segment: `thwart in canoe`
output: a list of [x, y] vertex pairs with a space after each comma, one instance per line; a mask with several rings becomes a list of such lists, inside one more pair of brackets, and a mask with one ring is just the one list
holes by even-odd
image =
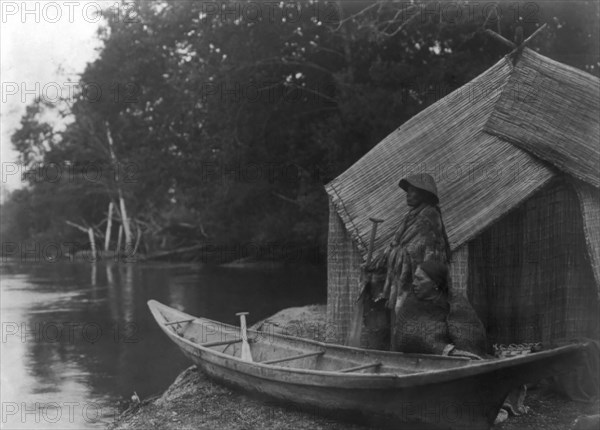
[[160, 327], [198, 367], [213, 379], [241, 389], [265, 395], [282, 402], [310, 409], [340, 413], [346, 416], [360, 415], [368, 421], [397, 424], [402, 428], [451, 429], [470, 430], [489, 429], [510, 390], [520, 385], [571, 370], [586, 348], [586, 344], [576, 344], [511, 358], [473, 361], [464, 358], [370, 350], [329, 344], [285, 335], [248, 330], [247, 334], [252, 358], [242, 357], [243, 342], [240, 328], [204, 318], [195, 317], [150, 299], [148, 306]]

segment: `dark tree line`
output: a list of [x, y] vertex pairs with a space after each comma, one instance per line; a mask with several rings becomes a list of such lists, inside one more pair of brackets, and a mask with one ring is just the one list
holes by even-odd
[[[71, 224], [93, 228], [99, 244], [104, 240], [109, 202], [113, 202], [114, 224], [110, 248], [116, 246], [118, 226], [129, 221], [129, 241], [147, 253], [206, 244], [225, 247], [240, 243], [265, 244], [281, 243], [325, 254], [328, 207], [322, 185], [337, 176], [403, 122], [484, 71], [509, 51], [506, 47], [483, 33], [487, 27], [511, 40], [521, 26], [525, 38], [546, 22], [548, 26], [531, 45], [545, 55], [598, 76], [598, 4], [594, 2], [502, 2], [496, 4], [453, 3], [453, 8], [438, 2], [328, 2], [317, 0], [288, 3], [140, 1], [128, 19], [107, 10], [105, 24], [98, 36], [105, 42], [98, 58], [81, 74], [78, 96], [53, 105], [41, 100], [29, 106], [12, 140], [28, 173], [28, 186], [14, 192], [2, 208], [3, 241], [82, 241], [85, 248], [87, 238]], [[47, 111], [63, 116], [65, 127], [56, 127], [44, 121]]]

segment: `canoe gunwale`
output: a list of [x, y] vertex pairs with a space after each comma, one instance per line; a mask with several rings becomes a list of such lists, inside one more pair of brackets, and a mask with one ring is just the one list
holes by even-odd
[[[280, 338], [284, 340], [300, 343], [310, 344], [317, 348], [340, 349], [362, 353], [366, 350], [361, 348], [322, 342], [310, 339], [303, 338], [277, 333], [268, 333], [251, 329], [247, 329], [247, 333], [256, 335], [258, 337], [262, 337], [267, 334], [270, 338]], [[463, 362], [464, 363], [473, 361], [468, 358], [428, 354], [411, 353], [407, 353], [379, 350], [368, 350], [379, 355], [393, 357], [397, 357], [401, 355], [408, 358], [423, 359], [430, 361]], [[194, 317], [184, 312], [172, 308], [154, 300], [150, 300], [147, 304], [151, 307], [150, 303], [154, 303], [172, 312], [195, 318], [192, 323], [202, 322], [215, 325], [224, 326], [234, 331], [239, 331], [239, 327], [217, 321], [202, 317]], [[201, 347], [201, 344], [192, 342], [193, 345]], [[218, 351], [209, 350], [213, 353]], [[182, 337], [185, 341], [189, 340]]]

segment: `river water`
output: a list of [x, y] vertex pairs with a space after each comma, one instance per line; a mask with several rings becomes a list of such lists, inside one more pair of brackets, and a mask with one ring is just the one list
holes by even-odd
[[210, 268], [199, 266], [156, 263], [119, 264], [103, 263], [24, 263], [4, 260], [0, 265], [2, 340], [0, 345], [2, 428], [102, 428], [115, 419], [119, 408], [118, 403], [129, 399], [135, 391], [141, 399], [159, 393], [168, 387], [178, 373], [191, 364], [157, 326], [145, 303], [151, 298], [192, 314], [237, 325], [235, 312], [250, 311], [247, 323], [251, 324], [287, 307], [326, 302], [326, 273], [323, 267], [265, 270]]

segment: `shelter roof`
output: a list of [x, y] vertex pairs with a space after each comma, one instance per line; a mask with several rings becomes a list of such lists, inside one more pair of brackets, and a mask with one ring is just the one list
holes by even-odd
[[370, 216], [385, 219], [379, 230], [375, 245], [375, 253], [386, 245], [408, 210], [404, 193], [398, 186], [398, 181], [409, 174], [430, 173], [437, 183], [442, 211], [452, 250], [468, 241], [509, 211], [519, 205], [558, 174], [562, 172], [580, 179], [596, 187], [600, 187], [600, 142], [599, 120], [600, 80], [584, 72], [551, 60], [526, 48], [515, 66], [507, 56], [473, 80], [416, 115], [385, 138], [353, 165], [326, 186], [335, 208], [358, 247], [365, 255], [371, 228]]

